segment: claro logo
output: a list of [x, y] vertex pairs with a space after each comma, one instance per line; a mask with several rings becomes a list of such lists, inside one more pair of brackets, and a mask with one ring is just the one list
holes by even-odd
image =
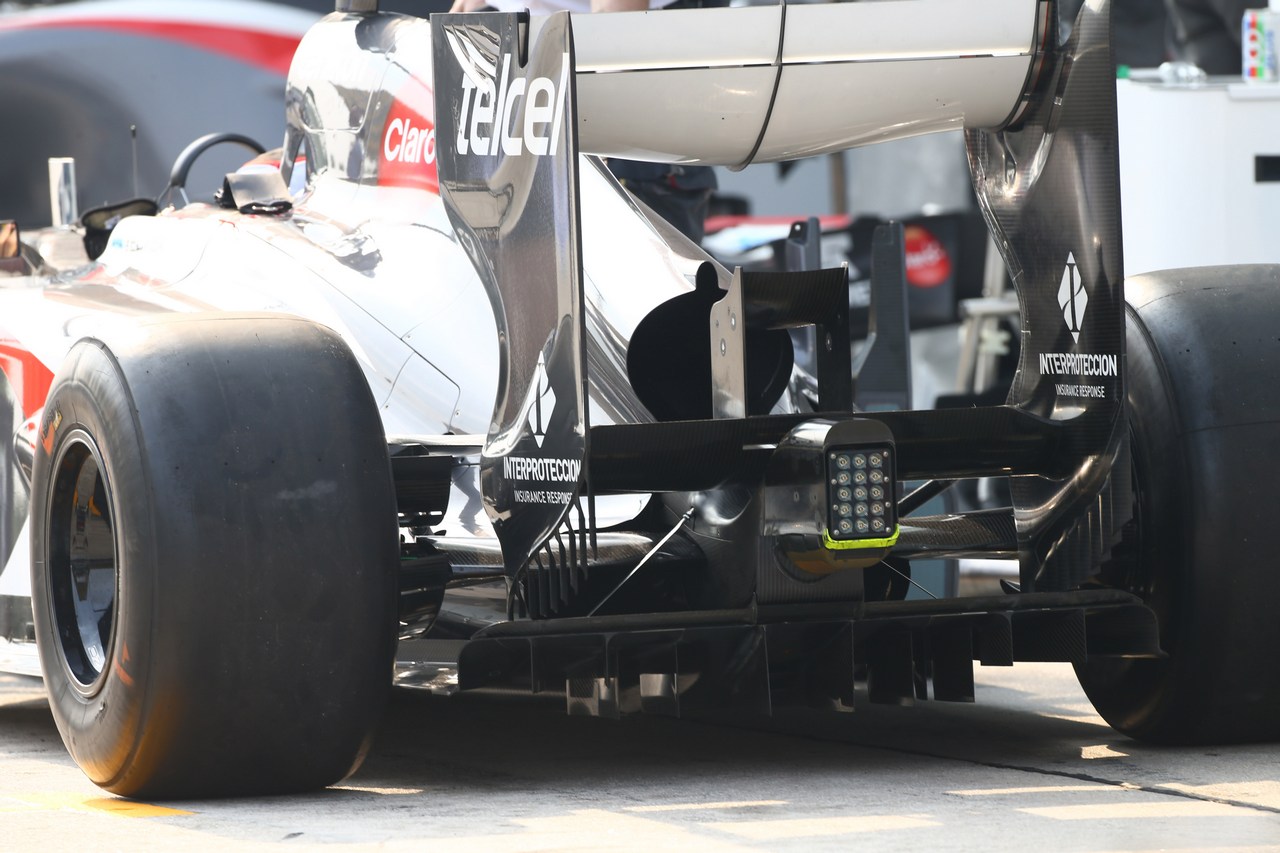
[[459, 155], [495, 156], [500, 151], [508, 156], [519, 156], [526, 151], [537, 157], [557, 151], [563, 122], [565, 94], [570, 66], [569, 55], [564, 53], [558, 82], [546, 77], [511, 77], [511, 54], [502, 55], [500, 72], [496, 85], [492, 77], [475, 72], [475, 66], [463, 63], [463, 89], [458, 122], [456, 150]]
[[416, 127], [412, 118], [394, 118], [388, 124], [384, 139], [383, 154], [386, 160], [417, 164], [431, 164], [436, 161], [434, 127]]
[[416, 80], [412, 80], [397, 92], [396, 100], [390, 105], [379, 154], [378, 185], [420, 189], [438, 195], [438, 179], [436, 167], [436, 132], [432, 122], [428, 116], [432, 115], [432, 103], [430, 91]]

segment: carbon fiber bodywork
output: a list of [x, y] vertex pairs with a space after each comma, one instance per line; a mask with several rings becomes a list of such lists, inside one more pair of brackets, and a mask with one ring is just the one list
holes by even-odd
[[[1013, 481], [1023, 589], [1068, 590], [1087, 577], [1126, 519], [1110, 512], [1097, 516], [1098, 495], [1107, 488], [1124, 432], [1124, 307], [1118, 152], [1109, 7], [1083, 6], [1069, 39], [1040, 70], [1036, 88], [1041, 93], [1019, 127], [995, 134], [973, 130], [966, 133], [977, 195], [1018, 293], [1022, 329], [1019, 367], [1010, 392], [1009, 405], [1063, 425], [1058, 452], [1071, 470], [1050, 479], [1022, 478]], [[1113, 484], [1123, 494], [1124, 482]]]
[[[482, 277], [488, 280], [499, 327], [521, 326], [503, 349], [505, 385], [485, 447], [486, 465], [551, 446], [552, 423], [583, 448], [570, 497], [556, 514], [509, 498], [509, 487], [485, 482], [498, 536], [518, 559], [507, 564], [514, 618], [473, 633], [460, 658], [462, 687], [521, 684], [535, 691], [565, 689], [571, 711], [612, 715], [630, 710], [767, 709], [778, 700], [852, 704], [856, 674], [865, 674], [872, 701], [907, 702], [926, 697], [929, 677], [937, 699], [972, 700], [972, 660], [998, 665], [1020, 660], [1084, 661], [1091, 655], [1160, 656], [1156, 620], [1137, 598], [1121, 591], [1080, 590], [1127, 523], [1122, 477], [1110, 477], [1124, 431], [1122, 371], [1124, 344], [1114, 100], [1106, 5], [1086, 10], [1068, 42], [1058, 46], [1052, 5], [1041, 4], [1042, 51], [1029, 66], [1028, 95], [1011, 126], [967, 134], [975, 187], [1018, 292], [1023, 315], [1020, 370], [1006, 406], [957, 410], [854, 412], [859, 382], [875, 388], [877, 359], [851, 366], [827, 355], [847, 350], [847, 315], [824, 296], [836, 271], [725, 277], [699, 274], [698, 291], [708, 293], [709, 361], [688, 365], [710, 387], [710, 404], [689, 405], [657, 420], [595, 424], [515, 403], [551, 396], [582, 412], [593, 385], [589, 369], [557, 352], [576, 326], [573, 267], [579, 235], [571, 135], [566, 134], [559, 157], [521, 154], [519, 129], [529, 141], [532, 105], [511, 106], [533, 80], [569, 79], [539, 56], [573, 57], [567, 16], [526, 31], [518, 17], [454, 16], [435, 20], [436, 63], [438, 131], [460, 145], [439, 161], [442, 195]], [[1017, 482], [1015, 509], [902, 519], [886, 550], [842, 553], [816, 544], [825, 523], [809, 516], [829, 501], [823, 456], [860, 422], [891, 439], [899, 478], [935, 482], [1011, 474]], [[910, 558], [972, 555], [1021, 558], [1024, 593], [1004, 598], [917, 602], [882, 601], [878, 573], [899, 572]], [[602, 585], [591, 573], [591, 507], [597, 495], [651, 492], [661, 497], [646, 517], [652, 536], [671, 530], [630, 572]], [[806, 325], [818, 326], [818, 411], [769, 414], [751, 402], [768, 387], [767, 331]], [[531, 209], [524, 199], [547, 194], [535, 221], [562, 252], [541, 261], [520, 236]], [[475, 110], [485, 96], [488, 91], [493, 143], [477, 155]], [[540, 105], [549, 123], [575, 111], [571, 86]], [[539, 534], [513, 533], [515, 524], [543, 517]], [[540, 321], [523, 306], [561, 306]], [[877, 274], [902, 275], [886, 255]], [[1064, 200], [1080, 201], [1064, 219]], [[886, 330], [880, 353], [894, 346]]]

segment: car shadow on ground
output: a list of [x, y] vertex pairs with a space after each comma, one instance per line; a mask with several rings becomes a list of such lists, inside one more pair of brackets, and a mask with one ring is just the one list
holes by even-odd
[[853, 713], [786, 709], [771, 717], [737, 715], [706, 719], [635, 715], [616, 720], [567, 716], [563, 699], [508, 695], [459, 695], [447, 697], [400, 693], [394, 697], [370, 757], [356, 779], [375, 776], [391, 782], [420, 783], [438, 770], [451, 781], [481, 781], [485, 785], [606, 781], [623, 772], [634, 779], [667, 777], [673, 764], [716, 769], [727, 774], [770, 775], [783, 763], [788, 770], [843, 771], [855, 753], [859, 764], [875, 763], [881, 771], [920, 757], [970, 759], [961, 753], [951, 756], [930, 747], [943, 742], [997, 739], [999, 749], [985, 760], [1005, 763], [1056, 754], [1064, 760], [1079, 755], [1079, 741], [1111, 730], [1088, 723], [1014, 709], [987, 720], [1000, 709], [925, 703], [913, 708], [858, 707]]
[[[563, 698], [482, 693], [446, 697], [396, 690], [366, 760], [358, 772], [338, 786], [311, 795], [189, 804], [207, 815], [254, 802], [279, 809], [325, 802], [342, 814], [354, 814], [366, 806], [386, 808], [389, 800], [416, 807], [445, 798], [453, 804], [517, 800], [530, 791], [559, 791], [571, 802], [595, 803], [606, 791], [648, 802], [666, 797], [689, 799], [692, 790], [709, 799], [767, 800], [778, 795], [769, 780], [800, 776], [817, 784], [847, 784], [852, 772], [891, 787], [930, 773], [959, 778], [993, 769], [1025, 771], [1029, 779], [1085, 781], [1189, 794], [1224, 789], [1204, 797], [1246, 804], [1268, 808], [1280, 790], [1275, 770], [1280, 747], [1256, 746], [1162, 748], [1134, 743], [1085, 713], [1067, 695], [1058, 706], [1026, 707], [1024, 690], [984, 686], [978, 704], [925, 702], [909, 708], [858, 705], [851, 714], [801, 709], [781, 711], [771, 718], [743, 716], [706, 720], [637, 715], [615, 720], [567, 716]], [[0, 682], [0, 753], [64, 767], [79, 776], [63, 747], [39, 684]], [[1194, 759], [1196, 778], [1163, 772]]]

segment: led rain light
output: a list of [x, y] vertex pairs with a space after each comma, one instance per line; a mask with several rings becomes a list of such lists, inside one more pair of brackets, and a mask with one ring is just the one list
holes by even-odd
[[898, 534], [895, 503], [894, 452], [892, 446], [859, 448], [828, 448], [827, 453], [828, 487], [828, 528], [824, 541], [830, 549], [887, 548], [895, 544]]

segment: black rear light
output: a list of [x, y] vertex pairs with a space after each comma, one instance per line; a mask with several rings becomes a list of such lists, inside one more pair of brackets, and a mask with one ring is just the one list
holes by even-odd
[[896, 500], [895, 452], [891, 442], [878, 442], [873, 444], [833, 447], [826, 448], [827, 474], [827, 528], [824, 534], [824, 543], [829, 549], [888, 548], [896, 542], [898, 535]]

